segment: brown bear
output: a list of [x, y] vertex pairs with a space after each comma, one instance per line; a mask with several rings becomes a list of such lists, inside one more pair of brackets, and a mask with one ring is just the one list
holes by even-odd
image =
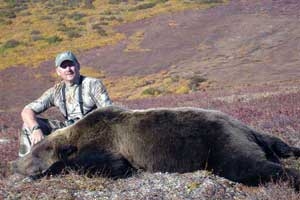
[[300, 148], [292, 147], [275, 137], [260, 133], [225, 114], [218, 111], [195, 108], [161, 108], [142, 110], [130, 110], [112, 106], [99, 109], [91, 113], [73, 125], [56, 131], [32, 148], [31, 152], [26, 156], [15, 161], [10, 165], [13, 171], [35, 178], [49, 174], [59, 173], [66, 167], [82, 171], [86, 173], [96, 173], [115, 178], [130, 176], [135, 170], [140, 169], [152, 172], [177, 172], [181, 173], [204, 169], [209, 170], [216, 174], [234, 181], [250, 185], [255, 185], [272, 180], [288, 180], [295, 188], [299, 190], [300, 178], [299, 171], [282, 166], [279, 159], [291, 156], [300, 157]]

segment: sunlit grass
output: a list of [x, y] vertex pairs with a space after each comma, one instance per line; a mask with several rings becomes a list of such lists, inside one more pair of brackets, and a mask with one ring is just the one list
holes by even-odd
[[[94, 8], [88, 8], [83, 1], [74, 1], [72, 6], [64, 6], [63, 2], [52, 5], [50, 1], [30, 3], [12, 1], [0, 2], [0, 9], [6, 13], [0, 15], [0, 57], [1, 61], [0, 66], [0, 70], [13, 66], [23, 65], [31, 67], [37, 66], [42, 62], [53, 58], [58, 52], [69, 48], [75, 52], [81, 50], [113, 44], [125, 38], [125, 36], [114, 31], [113, 27], [118, 24], [135, 21], [168, 12], [174, 12], [186, 9], [205, 8], [216, 5], [213, 3], [201, 3], [200, 1], [164, 0], [152, 0], [120, 2], [111, 3], [112, 1], [95, 0], [93, 3]], [[138, 49], [138, 43], [142, 36], [137, 34], [131, 38], [133, 42], [128, 50], [134, 49]], [[17, 46], [8, 48], [4, 45], [10, 40], [14, 40], [18, 42]], [[16, 11], [17, 6], [21, 11]], [[24, 4], [28, 7], [23, 6], [19, 7]]]
[[[112, 99], [141, 99], [145, 98], [154, 97], [164, 96], [170, 94], [187, 94], [193, 91], [193, 88], [191, 88], [190, 84], [192, 80], [190, 78], [178, 77], [173, 77], [169, 72], [165, 71], [161, 71], [161, 72], [153, 74], [142, 76], [130, 76], [116, 77], [107, 77], [103, 80], [110, 93]], [[208, 86], [205, 87], [209, 87], [209, 82]]]

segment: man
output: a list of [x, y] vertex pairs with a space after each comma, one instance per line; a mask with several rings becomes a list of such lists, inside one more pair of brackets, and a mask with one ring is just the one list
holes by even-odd
[[[31, 147], [41, 141], [44, 137], [57, 129], [65, 127], [73, 123], [87, 114], [96, 108], [108, 106], [112, 104], [105, 87], [99, 79], [88, 77], [80, 76], [80, 64], [74, 54], [68, 51], [58, 54], [55, 60], [56, 72], [62, 79], [62, 81], [46, 91], [40, 98], [25, 106], [21, 114], [24, 123], [20, 138], [20, 143], [19, 156], [21, 157], [30, 152]], [[65, 117], [66, 121], [62, 122], [57, 120], [50, 120], [37, 117], [37, 115], [43, 112], [53, 106], [58, 107]]]

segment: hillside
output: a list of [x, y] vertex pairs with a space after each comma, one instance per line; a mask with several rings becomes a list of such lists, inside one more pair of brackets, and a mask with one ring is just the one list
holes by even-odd
[[[188, 174], [144, 174], [125, 180], [114, 181], [96, 178], [91, 179], [73, 174], [63, 177], [44, 179], [34, 183], [18, 183], [16, 177], [8, 178], [5, 169], [6, 163], [16, 158], [18, 130], [21, 125], [20, 112], [23, 106], [34, 99], [57, 81], [54, 71], [54, 56], [63, 49], [70, 49], [77, 54], [82, 67], [83, 74], [100, 78], [104, 81], [113, 100], [116, 104], [131, 108], [194, 106], [221, 110], [258, 129], [279, 137], [290, 144], [300, 147], [300, 61], [299, 57], [300, 47], [300, 0], [233, 0], [229, 1], [211, 0], [134, 0], [57, 1], [43, 0], [23, 1], [0, 1], [0, 60], [0, 170], [0, 197], [19, 198], [29, 192], [32, 198], [47, 199], [63, 198], [72, 199], [113, 198], [116, 193], [115, 199], [122, 199], [122, 197], [144, 199], [269, 199], [300, 199], [299, 194], [283, 184], [272, 184], [255, 188], [251, 188], [216, 177], [201, 171]], [[285, 164], [300, 169], [299, 160], [284, 160]], [[52, 110], [45, 115], [59, 115]], [[174, 192], [174, 198], [170, 195], [170, 191]]]
[[[131, 99], [172, 94], [186, 94], [191, 92], [224, 87], [229, 89], [235, 87], [246, 87], [266, 84], [271, 85], [283, 83], [294, 86], [298, 85], [299, 65], [299, 35], [300, 27], [297, 22], [299, 18], [299, 1], [265, 1], [232, 1], [228, 4], [219, 6], [206, 10], [196, 9], [158, 15], [148, 19], [143, 19], [136, 22], [124, 23], [112, 26], [112, 32], [122, 35], [122, 39], [113, 42], [117, 43], [87, 50], [62, 44], [57, 44], [50, 46], [49, 52], [30, 53], [31, 57], [28, 61], [34, 61], [34, 67], [26, 62], [16, 67], [17, 62], [10, 67], [0, 71], [3, 82], [0, 91], [4, 97], [1, 101], [1, 110], [8, 109], [7, 101], [17, 94], [21, 96], [16, 105], [22, 105], [27, 101], [38, 96], [46, 88], [53, 84], [56, 79], [54, 75], [49, 76], [53, 71], [53, 56], [63, 48], [69, 48], [78, 53], [82, 68], [82, 73], [102, 78], [111, 92], [112, 99]], [[23, 81], [22, 87], [35, 89], [25, 97], [19, 85], [14, 83], [16, 76]], [[178, 1], [168, 1], [156, 5], [171, 9], [172, 5], [178, 9], [183, 9], [182, 5], [177, 5]], [[37, 64], [35, 57], [46, 56], [48, 61]], [[3, 58], [9, 57], [9, 53], [18, 53], [19, 49], [8, 49], [10, 50]], [[84, 44], [73, 38], [69, 44]], [[24, 57], [20, 55], [12, 55], [16, 58]], [[96, 45], [99, 43], [91, 40], [92, 44]], [[13, 62], [13, 58], [8, 59]], [[10, 92], [5, 88], [10, 88]], [[59, 48], [55, 50], [50, 48]]]

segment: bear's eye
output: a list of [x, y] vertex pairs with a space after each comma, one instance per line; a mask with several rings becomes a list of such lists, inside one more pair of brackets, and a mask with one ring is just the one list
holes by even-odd
[[60, 147], [58, 153], [59, 158], [63, 160], [65, 160], [72, 154], [77, 151], [77, 147], [73, 145], [64, 145]]
[[47, 145], [45, 149], [46, 151], [50, 151], [54, 148], [53, 147], [49, 145], [48, 147]]

